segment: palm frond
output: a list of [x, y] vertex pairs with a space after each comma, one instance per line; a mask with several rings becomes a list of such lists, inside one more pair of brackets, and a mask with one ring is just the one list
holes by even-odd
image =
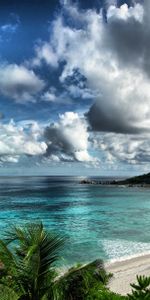
[[13, 289], [4, 285], [0, 284], [0, 299], [3, 300], [19, 300], [19, 295], [16, 294]]
[[[54, 273], [53, 269], [56, 263], [59, 258], [59, 254], [64, 244], [64, 238], [57, 235], [53, 233], [47, 233], [42, 223], [35, 223], [33, 224], [28, 224], [23, 227], [18, 227], [14, 226], [10, 228], [7, 232], [5, 236], [5, 242], [0, 241], [0, 259], [9, 270], [9, 274], [11, 274], [11, 281], [8, 285], [14, 288], [14, 290], [17, 294], [25, 297], [30, 299], [33, 294], [35, 299], [41, 299], [47, 294], [52, 292], [52, 288], [54, 280]], [[14, 267], [10, 268], [11, 264]], [[22, 297], [17, 299], [23, 299]], [[8, 273], [6, 277], [7, 279]]]
[[0, 260], [4, 265], [6, 268], [10, 268], [13, 264], [13, 266], [16, 264], [15, 257], [12, 252], [11, 252], [6, 244], [1, 239], [0, 242]]

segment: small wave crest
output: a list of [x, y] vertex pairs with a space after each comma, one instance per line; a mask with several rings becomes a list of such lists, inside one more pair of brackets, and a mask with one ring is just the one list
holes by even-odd
[[107, 260], [109, 264], [117, 261], [121, 261], [133, 258], [139, 256], [150, 254], [150, 243], [139, 242], [135, 242], [118, 239], [119, 240], [103, 240], [102, 244], [103, 246], [103, 248], [108, 258]]

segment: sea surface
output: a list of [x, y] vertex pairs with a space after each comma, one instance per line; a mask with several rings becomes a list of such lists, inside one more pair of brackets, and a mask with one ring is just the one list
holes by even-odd
[[21, 225], [27, 222], [42, 220], [47, 229], [60, 234], [66, 238], [66, 243], [62, 254], [62, 258], [60, 264], [68, 266], [78, 262], [85, 263], [101, 257], [104, 261], [109, 260], [117, 260], [121, 258], [150, 252], [150, 188], [106, 186], [84, 185], [80, 184], [81, 178], [77, 177], [0, 177], [0, 238], [4, 237], [4, 232], [12, 224]]

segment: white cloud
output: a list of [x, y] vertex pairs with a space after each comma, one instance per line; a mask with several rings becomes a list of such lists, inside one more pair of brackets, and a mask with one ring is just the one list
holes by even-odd
[[97, 161], [95, 159], [90, 156], [87, 150], [79, 150], [81, 151], [76, 151], [75, 153], [75, 157], [77, 161], [84, 162]]
[[116, 20], [117, 18], [123, 21], [127, 21], [128, 23], [129, 18], [133, 18], [137, 21], [142, 22], [143, 20], [144, 11], [143, 7], [139, 4], [137, 4], [133, 7], [128, 7], [128, 6], [126, 3], [119, 8], [113, 5], [110, 6], [108, 10], [107, 16], [109, 23], [112, 20]]
[[[88, 140], [89, 138], [89, 134], [87, 130], [87, 125], [84, 117], [80, 117], [77, 113], [71, 112], [67, 112], [64, 114], [59, 116], [58, 122], [52, 123], [49, 127], [45, 128], [45, 126], [39, 124], [33, 120], [23, 121], [16, 123], [12, 120], [7, 124], [0, 122], [0, 165], [4, 164], [13, 163], [24, 162], [25, 157], [30, 158], [30, 162], [35, 162], [47, 164], [52, 162], [56, 163], [63, 162], [72, 162], [76, 161], [81, 162], [92, 163], [95, 167], [98, 163], [98, 159], [92, 156], [89, 152], [90, 144]], [[37, 161], [33, 158], [37, 156]]]
[[31, 124], [24, 126], [20, 124], [15, 124], [13, 120], [9, 122], [11, 123], [5, 124], [0, 123], [0, 161], [3, 162], [18, 162], [20, 157], [24, 155], [29, 156], [35, 156], [42, 155], [46, 152], [47, 148], [47, 146], [45, 142], [41, 140], [42, 138], [41, 132], [42, 132], [40, 127], [39, 126], [35, 121]]
[[48, 102], [56, 102], [57, 101], [56, 90], [54, 87], [52, 87], [42, 95], [41, 100]]
[[71, 84], [67, 86], [66, 85], [66, 89], [70, 96], [74, 98], [77, 98], [85, 100], [95, 98], [99, 95], [98, 94], [97, 92], [90, 89], [84, 86], [82, 88], [81, 84], [79, 85]]
[[2, 31], [4, 33], [15, 33], [18, 27], [18, 23], [14, 24], [8, 23], [9, 24], [5, 24], [0, 27], [0, 31]]
[[30, 70], [23, 66], [14, 64], [10, 64], [8, 65], [1, 65], [0, 68], [0, 93], [11, 99], [13, 99], [19, 102], [34, 101], [34, 96], [43, 89], [44, 86], [44, 82], [36, 76], [34, 72]]
[[[104, 160], [109, 163], [126, 162], [134, 164], [146, 163], [150, 161], [149, 149], [150, 143], [150, 137], [149, 135], [150, 127], [150, 54], [149, 50], [150, 46], [149, 32], [150, 26], [149, 16], [150, 6], [149, 2], [145, 2], [143, 6], [139, 3], [130, 8], [125, 4], [120, 7], [113, 5], [109, 6], [107, 14], [107, 24], [103, 21], [102, 13], [94, 10], [87, 10], [81, 11], [75, 6], [71, 6], [67, 3], [65, 6], [66, 11], [72, 19], [72, 24], [79, 24], [70, 26], [65, 21], [62, 15], [53, 22], [52, 29], [51, 41], [42, 45], [37, 51], [37, 64], [41, 64], [43, 60], [47, 64], [57, 67], [62, 62], [62, 72], [59, 79], [62, 84], [67, 85], [67, 79], [74, 76], [76, 70], [86, 78], [87, 82], [86, 91], [97, 98], [86, 115], [86, 119], [89, 123], [91, 132], [88, 132], [86, 121], [73, 112], [61, 115], [59, 121], [52, 124], [47, 128], [45, 134], [49, 142], [47, 153], [52, 160], [66, 160], [89, 161], [93, 159], [89, 153], [89, 138], [93, 131], [101, 132], [93, 142], [98, 145], [97, 149], [104, 153]], [[71, 84], [67, 89], [72, 97], [78, 96], [84, 100], [84, 92], [80, 86]], [[47, 99], [49, 94], [50, 98], [54, 96], [49, 93]]]
[[[132, 132], [145, 131], [149, 130], [150, 120], [150, 114], [149, 95], [150, 93], [149, 78], [139, 64], [129, 65], [125, 63], [122, 65], [111, 46], [115, 33], [111, 34], [110, 30], [118, 21], [129, 29], [132, 24], [137, 27], [142, 25], [145, 20], [142, 5], [136, 3], [134, 7], [128, 8], [126, 4], [117, 9], [115, 6], [110, 6], [108, 10], [108, 24], [104, 24], [102, 13], [98, 13], [94, 10], [81, 11], [75, 6], [70, 6], [67, 4], [66, 9], [71, 17], [78, 21], [81, 26], [78, 28], [68, 27], [62, 17], [58, 17], [53, 24], [53, 32], [50, 44], [53, 48], [57, 57], [57, 61], [61, 61], [65, 62], [63, 70], [60, 79], [62, 83], [77, 70], [87, 79], [87, 92], [92, 91], [91, 94], [96, 95], [96, 102], [89, 111], [88, 118], [93, 130], [104, 131], [127, 132]], [[81, 88], [71, 85], [68, 89], [73, 96], [78, 94], [81, 98], [86, 97]], [[130, 36], [130, 30], [124, 33]], [[122, 28], [122, 37], [124, 32]]]
[[88, 153], [89, 141], [88, 143], [89, 134], [87, 130], [87, 125], [84, 119], [80, 117], [77, 113], [71, 112], [67, 112], [64, 114], [59, 116], [59, 122], [55, 122], [45, 129], [45, 135], [47, 139], [48, 143], [47, 156], [53, 157], [56, 161], [56, 156], [61, 160], [66, 160], [71, 161], [71, 160], [91, 162], [96, 160]]
[[35, 47], [36, 56], [32, 61], [32, 65], [35, 66], [40, 66], [42, 62], [44, 62], [51, 66], [55, 68], [58, 67], [58, 60], [57, 56], [54, 51], [50, 44], [46, 43], [43, 44]]
[[110, 133], [104, 133], [102, 134], [97, 134], [93, 137], [92, 142], [95, 149], [99, 149], [104, 156], [104, 159], [105, 163], [108, 162], [114, 164], [118, 162], [123, 163], [136, 164], [140, 164], [149, 163], [150, 161], [150, 134], [134, 136], [136, 135], [129, 135]]
[[12, 12], [9, 16], [9, 22], [5, 23], [0, 26], [0, 35], [2, 40], [8, 39], [8, 37], [16, 32], [19, 27], [20, 23], [20, 21], [19, 16], [13, 13]]

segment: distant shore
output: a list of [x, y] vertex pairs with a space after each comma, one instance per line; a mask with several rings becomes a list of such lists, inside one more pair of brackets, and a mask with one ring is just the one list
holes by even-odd
[[126, 179], [120, 180], [105, 180], [107, 181], [101, 180], [84, 179], [80, 181], [80, 184], [84, 184], [99, 185], [105, 185], [124, 186], [135, 187], [133, 186], [142, 187], [150, 187], [150, 173], [149, 173], [138, 176], [132, 177]]
[[80, 184], [87, 185], [97, 185], [104, 186], [108, 185], [106, 186], [123, 187], [141, 187], [150, 188], [150, 183], [146, 183], [142, 182], [143, 183], [137, 183], [135, 182], [131, 183], [127, 181], [115, 181], [117, 180], [109, 181], [101, 181], [85, 179], [85, 180], [80, 181]]
[[108, 272], [113, 273], [113, 276], [108, 285], [111, 291], [125, 295], [131, 292], [131, 288], [130, 283], [132, 283], [136, 282], [136, 276], [139, 275], [143, 275], [150, 276], [150, 254], [145, 254], [147, 255], [142, 255], [120, 261], [117, 261], [113, 263], [105, 263], [105, 267]]

